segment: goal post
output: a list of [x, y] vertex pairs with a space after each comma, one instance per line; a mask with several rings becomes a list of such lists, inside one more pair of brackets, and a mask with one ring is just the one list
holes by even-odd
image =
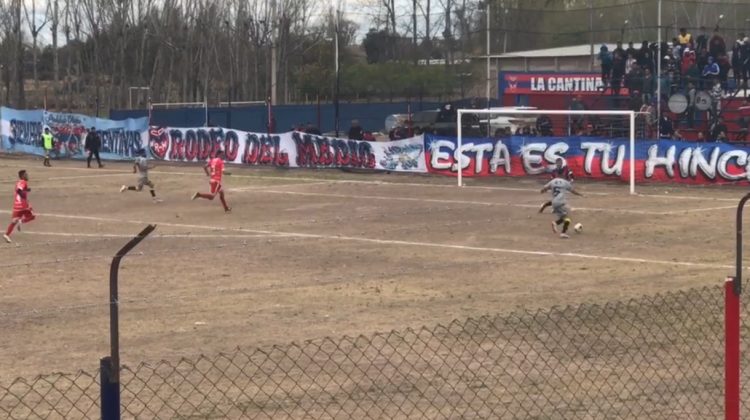
[[[485, 129], [489, 131], [493, 128], [491, 116], [499, 116], [538, 117], [544, 115], [549, 117], [553, 116], [570, 118], [591, 116], [602, 117], [619, 117], [627, 120], [629, 128], [625, 132], [621, 133], [616, 138], [628, 138], [629, 150], [628, 156], [629, 164], [628, 174], [630, 194], [635, 194], [635, 153], [636, 119], [637, 112], [630, 110], [554, 110], [499, 108], [491, 108], [487, 109], [458, 109], [456, 126], [457, 138], [457, 172], [457, 182], [459, 187], [463, 187], [463, 167], [465, 157], [463, 151], [464, 123], [464, 115], [477, 115], [479, 121], [487, 120]], [[495, 133], [485, 132], [485, 136], [491, 136]]]

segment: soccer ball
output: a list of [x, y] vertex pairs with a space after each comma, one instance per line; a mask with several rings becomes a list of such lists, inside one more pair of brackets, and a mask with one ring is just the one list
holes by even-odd
[[580, 223], [578, 223], [574, 225], [574, 229], [576, 233], [581, 233], [583, 229], [583, 225]]

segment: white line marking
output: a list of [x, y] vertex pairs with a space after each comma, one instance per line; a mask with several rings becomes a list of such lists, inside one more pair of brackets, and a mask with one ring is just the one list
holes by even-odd
[[[460, 204], [490, 206], [498, 206], [537, 209], [539, 208], [539, 204], [524, 204], [460, 200], [435, 199], [407, 197], [387, 196], [356, 195], [325, 193], [302, 192], [261, 189], [247, 190], [247, 192], [269, 193], [274, 194], [325, 197], [348, 199], [362, 199], [373, 200], [396, 201], [424, 202], [446, 204]], [[683, 210], [678, 212], [665, 212], [633, 209], [607, 208], [573, 207], [573, 211], [592, 212], [604, 212], [661, 216], [681, 213], [687, 210]], [[540, 202], [544, 200], [543, 197]]]
[[252, 186], [228, 189], [229, 192], [241, 192], [250, 191], [265, 190], [271, 188], [278, 188], [297, 187], [301, 186], [324, 185], [329, 185], [329, 182], [311, 182], [307, 183], [302, 183], [282, 184], [278, 185], [256, 186]]
[[120, 176], [130, 176], [135, 174], [129, 173], [122, 172], [124, 173], [95, 174], [91, 175], [69, 176], [48, 178], [47, 180], [51, 181], [62, 180], [80, 179], [93, 178], [109, 177]]
[[[210, 234], [162, 234], [149, 236], [149, 238], [217, 238], [226, 239], [237, 238], [241, 239], [248, 238], [259, 238], [276, 237], [282, 235], [268, 234], [238, 234], [234, 235]], [[101, 233], [97, 234], [93, 233], [75, 233], [40, 231], [24, 231], [23, 235], [57, 236], [67, 237], [120, 238], [132, 238], [134, 234], [111, 234]]]
[[700, 212], [720, 210], [731, 209], [736, 209], [738, 206], [723, 206], [719, 207], [703, 208], [690, 209], [675, 211], [665, 212], [661, 214], [668, 215], [676, 215], [680, 214]]
[[[159, 225], [182, 228], [228, 231], [299, 238], [359, 242], [386, 245], [397, 245], [419, 247], [462, 250], [519, 255], [559, 257], [633, 263], [710, 268], [718, 268], [725, 269], [735, 267], [730, 264], [714, 264], [695, 262], [686, 262], [637, 258], [595, 255], [574, 253], [566, 253], [515, 249], [472, 246], [423, 242], [407, 241], [333, 235], [291, 232], [285, 232], [239, 228], [235, 228], [151, 221], [129, 220], [91, 216], [85, 216], [58, 214], [40, 213], [39, 216], [121, 223], [139, 224], [141, 225], [151, 223]], [[0, 213], [11, 213], [5, 210], [0, 210]]]

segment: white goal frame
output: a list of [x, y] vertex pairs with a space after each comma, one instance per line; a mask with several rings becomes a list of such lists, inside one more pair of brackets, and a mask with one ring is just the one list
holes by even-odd
[[630, 163], [629, 168], [629, 174], [630, 194], [635, 195], [635, 117], [637, 113], [631, 110], [627, 111], [619, 110], [544, 110], [540, 109], [530, 110], [526, 109], [514, 110], [503, 109], [503, 110], [488, 108], [490, 109], [457, 109], [457, 149], [458, 153], [457, 166], [457, 182], [459, 187], [463, 187], [462, 165], [464, 157], [462, 151], [462, 116], [465, 114], [512, 115], [563, 115], [567, 116], [576, 115], [625, 116], [629, 117], [629, 159]]

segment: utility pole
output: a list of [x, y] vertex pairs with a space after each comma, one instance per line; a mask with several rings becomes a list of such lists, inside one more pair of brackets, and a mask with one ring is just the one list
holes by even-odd
[[656, 76], [657, 84], [657, 90], [656, 94], [657, 106], [656, 105], [657, 113], [656, 115], [657, 119], [657, 128], [656, 126], [657, 140], [660, 136], [661, 100], [661, 82], [662, 76], [661, 72], [662, 54], [662, 35], [661, 31], [662, 25], [662, 0], [658, 0], [657, 7], [657, 33], [658, 31], [657, 40], [657, 78]]
[[414, 61], [414, 65], [418, 65], [417, 45], [418, 41], [417, 28], [417, 15], [416, 11], [417, 7], [417, 0], [412, 0], [413, 13], [412, 14], [413, 36], [413, 47], [414, 53], [413, 52]]
[[486, 92], [487, 108], [490, 108], [491, 92], [491, 61], [490, 57], [491, 51], [491, 45], [490, 14], [491, 11], [490, 0], [486, 0], [486, 52], [487, 56], [486, 63]]
[[334, 22], [334, 71], [335, 75], [334, 88], [334, 124], [335, 136], [339, 137], [339, 94], [340, 82], [339, 59], [339, 10], [338, 7], [335, 11]]
[[276, 0], [271, 1], [272, 12], [271, 41], [271, 48], [270, 67], [271, 65], [270, 74], [271, 78], [270, 84], [271, 92], [270, 96], [272, 105], [277, 104], [277, 53], [278, 31], [277, 33], [278, 25], [278, 18]]
[[593, 0], [589, 0], [589, 22], [590, 44], [590, 58], [591, 56], [590, 65], [590, 71], [593, 71], [595, 62], [594, 51], [594, 36], [593, 27], [594, 17]]

